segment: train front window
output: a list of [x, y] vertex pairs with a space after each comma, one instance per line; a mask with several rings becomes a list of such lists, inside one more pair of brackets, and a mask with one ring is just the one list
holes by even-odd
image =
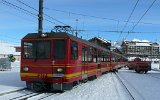
[[34, 41], [30, 42], [24, 42], [24, 52], [23, 57], [26, 58], [31, 59], [29, 58], [34, 58], [39, 59], [37, 58], [43, 59], [51, 57], [50, 56], [50, 48], [51, 46], [50, 41]]
[[64, 59], [66, 54], [66, 41], [64, 40], [55, 40], [54, 43], [54, 58], [57, 59]]

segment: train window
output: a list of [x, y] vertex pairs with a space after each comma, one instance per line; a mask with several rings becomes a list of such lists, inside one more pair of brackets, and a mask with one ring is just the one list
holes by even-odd
[[24, 48], [23, 46], [24, 50], [23, 58], [34, 58], [35, 54], [34, 56], [35, 53], [33, 53], [33, 50], [36, 50], [32, 48], [36, 47], [34, 45], [33, 47], [33, 42], [24, 42]]
[[88, 50], [88, 61], [91, 62], [93, 61], [93, 55], [92, 57], [93, 51], [94, 50], [90, 47]]
[[76, 59], [74, 60], [78, 59], [78, 43], [74, 41], [72, 41], [71, 44], [71, 59]]
[[101, 62], [102, 58], [101, 60], [101, 51], [98, 51], [98, 62]]
[[82, 62], [85, 62], [85, 47], [82, 47]]
[[36, 58], [49, 58], [50, 56], [50, 42], [48, 41], [39, 41], [38, 43], [37, 41], [37, 45], [36, 49], [37, 47], [36, 52]]
[[104, 51], [102, 51], [102, 56], [101, 60], [102, 62], [106, 62], [106, 52]]
[[50, 56], [50, 41], [34, 41], [30, 42], [24, 42], [24, 52], [23, 57], [28, 59], [31, 58], [37, 58], [35, 59], [42, 58], [49, 58]]
[[110, 62], [110, 55], [107, 55], [106, 60], [107, 58], [107, 62]]
[[93, 62], [97, 62], [97, 50], [98, 49], [94, 48], [94, 53]]
[[66, 54], [66, 41], [64, 40], [55, 40], [54, 43], [54, 58], [57, 59], [64, 59]]
[[83, 47], [82, 48], [82, 62], [87, 62], [88, 61], [87, 58], [87, 52], [88, 54], [87, 49], [89, 48]]

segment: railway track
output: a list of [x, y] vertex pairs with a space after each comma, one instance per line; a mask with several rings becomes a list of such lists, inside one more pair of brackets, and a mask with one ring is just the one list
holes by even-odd
[[51, 96], [53, 96], [58, 94], [60, 93], [37, 93], [29, 91], [25, 89], [19, 89], [21, 90], [12, 91], [4, 93], [1, 94], [0, 99], [1, 100], [1, 99], [10, 100], [31, 100], [29, 99], [33, 100], [31, 99], [36, 100], [42, 100], [47, 98]]
[[26, 100], [35, 96], [40, 95], [40, 93], [31, 93], [29, 94], [28, 94], [16, 97], [9, 99], [10, 100]]
[[25, 100], [30, 97], [32, 97], [38, 95], [38, 93], [35, 93], [31, 91], [27, 90], [27, 88], [22, 88], [24, 89], [21, 89], [13, 91], [2, 93], [0, 95], [0, 100], [2, 99], [9, 100]]
[[[115, 73], [118, 79], [126, 89], [128, 91], [129, 95], [132, 97], [133, 100], [138, 100], [136, 99], [138, 97], [138, 99], [141, 98], [141, 100], [145, 100], [144, 96], [129, 82], [123, 76], [121, 77], [117, 73]], [[124, 81], [126, 82], [124, 83]], [[134, 95], [133, 94], [134, 93]], [[123, 81], [122, 81], [123, 80]], [[136, 95], [135, 95], [136, 94]], [[135, 95], [135, 96], [134, 95]]]
[[132, 100], [136, 100], [130, 91], [121, 79], [117, 74], [116, 72], [115, 74], [116, 76], [119, 81], [121, 82], [125, 89], [128, 93], [132, 99]]
[[5, 94], [10, 94], [16, 92], [23, 91], [27, 89], [25, 88], [20, 89], [16, 90], [3, 93], [0, 93], [0, 96], [7, 95]]

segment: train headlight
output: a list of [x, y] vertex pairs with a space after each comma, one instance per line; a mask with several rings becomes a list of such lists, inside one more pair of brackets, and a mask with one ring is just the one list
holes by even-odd
[[41, 35], [42, 39], [43, 38], [47, 37], [47, 34], [43, 33]]
[[62, 68], [57, 68], [57, 72], [61, 72], [60, 73], [64, 71]]
[[27, 67], [23, 67], [23, 71], [27, 72], [28, 70], [29, 72], [29, 68]]

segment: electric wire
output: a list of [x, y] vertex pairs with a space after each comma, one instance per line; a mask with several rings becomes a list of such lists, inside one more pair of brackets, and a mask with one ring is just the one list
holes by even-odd
[[[38, 10], [32, 7], [25, 3], [20, 0], [15, 0], [24, 5], [25, 5], [25, 6], [30, 8], [37, 12], [38, 12]], [[48, 15], [44, 13], [44, 15], [60, 23], [64, 25], [68, 25], [64, 23]], [[59, 25], [46, 19], [45, 20], [52, 23], [54, 23], [52, 24]]]
[[[19, 11], [21, 11], [26, 14], [28, 15], [28, 14], [33, 17], [37, 19], [38, 18], [37, 14], [31, 12], [25, 9], [11, 3], [5, 0], [2, 0], [2, 3], [5, 5], [15, 9]], [[44, 18], [45, 21], [46, 19], [46, 21], [56, 25], [59, 25], [49, 20]], [[34, 9], [34, 8], [28, 5], [28, 7], [29, 7], [37, 11], [39, 10]], [[18, 0], [19, 2], [24, 4], [26, 3], [24, 3], [19, 0]], [[26, 4], [26, 6], [27, 6], [27, 5]]]
[[134, 5], [133, 9], [130, 14], [127, 20], [127, 21], [122, 29], [122, 33], [123, 32], [127, 25], [130, 19], [133, 14], [133, 13], [135, 10], [138, 4], [139, 0], [137, 0], [136, 4]]
[[125, 38], [127, 38], [130, 32], [132, 32], [135, 28], [140, 22], [142, 19], [152, 7], [156, 1], [157, 0], [154, 0], [148, 8], [140, 18], [130, 31], [126, 36]]
[[[22, 13], [26, 13], [27, 11], [27, 15], [29, 12], [30, 15], [36, 18], [38, 18], [37, 14], [31, 12], [18, 6], [11, 3], [5, 0], [2, 0], [2, 3], [8, 6], [17, 10], [20, 10], [24, 12]], [[30, 6], [24, 3], [19, 0], [16, 0], [19, 2], [25, 5], [26, 6], [31, 8], [35, 10], [35, 11], [39, 11]], [[49, 20], [44, 18], [45, 21], [46, 19], [46, 21], [56, 25], [59, 25]]]
[[[35, 11], [38, 12], [40, 12], [38, 10], [33, 7], [32, 7], [29, 5], [25, 3], [20, 0], [15, 0], [18, 2], [24, 5], [29, 8], [30, 8]], [[63, 22], [56, 19], [49, 15], [44, 13], [45, 16], [53, 20], [55, 20], [55, 21], [67, 26], [69, 25], [64, 23]], [[46, 20], [46, 21], [56, 25], [60, 25], [58, 24], [56, 24], [56, 23], [49, 20], [45, 18], [43, 19]]]
[[[60, 10], [48, 8], [49, 7], [44, 7], [44, 9], [54, 11], [65, 13], [70, 14], [83, 16], [87, 17], [96, 18], [104, 20], [109, 20], [119, 22], [123, 22], [127, 23], [125, 22], [130, 23], [137, 23], [133, 21], [128, 21], [128, 22], [123, 20], [115, 19], [103, 17], [100, 17], [91, 15], [83, 14], [72, 12]], [[138, 22], [142, 24], [146, 24], [151, 25], [149, 24], [153, 25], [154, 24], [155, 26], [155, 23], [147, 22]], [[160, 25], [160, 24], [156, 24], [156, 25]]]
[[38, 10], [28, 5], [20, 0], [15, 0], [18, 2], [24, 5], [29, 8], [30, 8], [35, 11], [39, 11]]
[[124, 26], [122, 29], [122, 31], [121, 31], [117, 41], [119, 40], [121, 36], [127, 25], [130, 19], [133, 14], [133, 13], [135, 10], [138, 4], [139, 0], [137, 0], [137, 1], [132, 10]]
[[23, 12], [23, 13], [28, 14], [33, 17], [38, 18], [37, 15], [37, 14], [31, 12], [16, 5], [14, 5], [14, 4], [9, 2], [5, 0], [2, 0], [2, 4], [3, 4], [10, 7]]
[[[7, 7], [9, 4], [12, 8], [15, 7], [13, 8], [19, 9], [23, 11], [31, 14], [32, 15], [33, 15], [37, 17], [37, 15], [29, 11], [22, 8], [11, 3], [6, 1], [7, 0], [2, 0], [2, 3], [6, 5], [7, 3]], [[34, 8], [30, 6], [19, 0], [17, 0], [18, 2], [23, 4], [27, 6], [36, 11], [39, 11]], [[104, 31], [98, 30], [97, 31], [103, 32], [114, 33], [112, 32], [119, 33], [122, 31]], [[57, 25], [57, 24], [53, 22], [46, 19], [45, 20], [49, 22]], [[131, 33], [144, 33], [142, 32], [128, 32]], [[90, 17], [99, 18], [99, 17], [94, 16], [90, 16]], [[87, 31], [93, 31], [93, 30], [84, 30]], [[48, 17], [52, 18], [54, 17], [52, 17], [48, 15]], [[153, 33], [159, 33], [157, 32], [150, 32]], [[156, 0], [152, 3], [152, 7], [153, 5], [153, 4]], [[143, 16], [140, 20], [145, 16], [143, 14]], [[141, 23], [139, 20], [137, 23]], [[146, 11], [147, 14], [147, 12], [151, 7]], [[146, 23], [149, 24], [153, 24], [151, 23]], [[129, 33], [127, 32], [122, 32], [125, 33]], [[88, 15], [84, 15], [82, 16], [86, 16]], [[62, 22], [62, 23], [66, 25], [66, 24]], [[119, 23], [119, 20], [115, 20], [118, 21]], [[129, 20], [128, 22], [126, 21], [124, 21], [127, 22], [128, 24]], [[94, 30], [94, 32], [95, 31], [97, 30]], [[73, 12], [72, 14], [74, 14]], [[76, 14], [76, 13], [75, 12], [75, 14]], [[80, 15], [81, 15], [81, 14], [80, 13]], [[111, 18], [111, 20], [112, 20], [112, 19]], [[146, 31], [146, 33], [147, 33], [147, 32]]]

